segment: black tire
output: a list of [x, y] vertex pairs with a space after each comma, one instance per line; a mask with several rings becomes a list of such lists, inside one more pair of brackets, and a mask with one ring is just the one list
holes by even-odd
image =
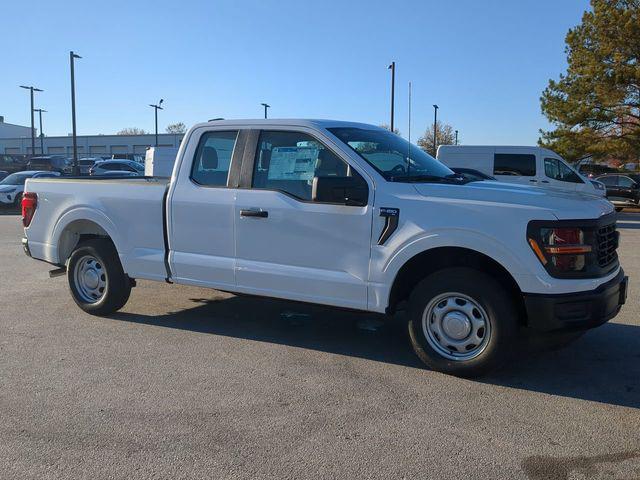
[[615, 211], [617, 212], [621, 212], [623, 209], [623, 207], [615, 207]]
[[[411, 344], [418, 357], [431, 369], [448, 374], [464, 377], [475, 377], [480, 376], [496, 368], [511, 355], [517, 342], [519, 326], [517, 310], [507, 290], [492, 277], [475, 269], [462, 267], [452, 267], [432, 273], [421, 281], [414, 289], [410, 296], [408, 314], [408, 328]], [[436, 314], [431, 314], [429, 319], [425, 319], [425, 326], [423, 330], [423, 314], [427, 315], [426, 308], [441, 308], [443, 304], [453, 309], [452, 313], [457, 316], [456, 305], [464, 305], [471, 308], [472, 316], [479, 315], [487, 326], [485, 330], [478, 329], [476, 338], [482, 337], [481, 342], [476, 348], [469, 349], [469, 353], [449, 351], [447, 355], [476, 355], [470, 358], [447, 358], [442, 343], [446, 343], [448, 337], [430, 333]], [[467, 300], [454, 296], [448, 296], [451, 300], [436, 300], [449, 293], [461, 294], [472, 301], [468, 304], [457, 303]], [[472, 332], [460, 342], [471, 342]], [[481, 307], [479, 312], [474, 304]]]
[[[129, 278], [124, 272], [116, 250], [113, 244], [109, 239], [97, 238], [84, 241], [78, 244], [69, 259], [67, 266], [67, 277], [72, 296], [77, 305], [86, 312], [93, 315], [102, 316], [108, 315], [117, 311], [125, 305], [129, 298], [132, 286]], [[105, 286], [99, 291], [95, 291], [96, 296], [101, 295], [93, 301], [88, 301], [87, 289], [82, 287], [83, 280], [77, 280], [76, 270], [87, 264], [89, 271], [93, 264], [93, 273], [89, 272], [97, 278], [99, 273], [100, 281]]]

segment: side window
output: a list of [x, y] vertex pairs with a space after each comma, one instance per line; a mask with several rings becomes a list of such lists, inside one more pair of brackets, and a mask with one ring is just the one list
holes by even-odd
[[312, 201], [312, 189], [314, 177], [324, 177], [343, 178], [358, 175], [355, 171], [349, 168], [347, 164], [312, 136], [299, 132], [275, 131], [261, 131], [255, 161], [252, 187], [258, 189], [266, 189], [282, 191], [302, 200]]
[[545, 158], [544, 163], [545, 175], [549, 178], [555, 179], [557, 180], [561, 180], [560, 175], [559, 167], [559, 163], [557, 159], [549, 158]]
[[632, 179], [628, 177], [624, 176], [619, 176], [618, 179], [618, 185], [624, 188], [630, 188], [632, 187], [634, 183]]
[[198, 184], [205, 186], [226, 186], [233, 152], [238, 134], [238, 130], [232, 131], [217, 131], [204, 133], [200, 140], [192, 166], [191, 179]]
[[109, 171], [121, 171], [122, 169], [119, 163], [109, 163], [102, 166], [103, 169]]
[[601, 177], [597, 179], [599, 181], [603, 183], [607, 186], [616, 186], [617, 182], [618, 176], [614, 175], [610, 175], [602, 177]]
[[494, 175], [528, 176], [535, 176], [536, 170], [536, 157], [532, 154], [494, 154]]
[[554, 158], [544, 158], [545, 174], [548, 177], [559, 181], [575, 183], [584, 183], [577, 174], [561, 160]]

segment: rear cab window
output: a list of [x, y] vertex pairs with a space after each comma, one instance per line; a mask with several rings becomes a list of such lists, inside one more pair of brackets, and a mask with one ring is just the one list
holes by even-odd
[[519, 176], [536, 176], [536, 156], [533, 154], [523, 154], [497, 153], [494, 156], [494, 175]]
[[228, 180], [230, 167], [239, 131], [237, 130], [227, 130], [225, 131], [211, 131], [204, 133], [201, 137], [197, 148], [192, 166], [190, 177], [192, 181], [201, 186], [214, 187], [226, 187]]

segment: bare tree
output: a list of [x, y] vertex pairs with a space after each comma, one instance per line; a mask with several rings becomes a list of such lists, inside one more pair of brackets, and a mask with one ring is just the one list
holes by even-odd
[[186, 132], [186, 125], [182, 122], [179, 122], [168, 125], [166, 128], [166, 133], [173, 134], [182, 134]]
[[455, 141], [455, 133], [453, 127], [448, 124], [444, 124], [438, 121], [436, 125], [436, 148], [434, 151], [434, 128], [432, 124], [428, 127], [422, 137], [419, 138], [417, 143], [420, 148], [431, 155], [435, 157], [438, 145], [452, 145]]
[[129, 128], [124, 128], [117, 132], [117, 135], [143, 135], [148, 133], [143, 129], [135, 127], [127, 127]]

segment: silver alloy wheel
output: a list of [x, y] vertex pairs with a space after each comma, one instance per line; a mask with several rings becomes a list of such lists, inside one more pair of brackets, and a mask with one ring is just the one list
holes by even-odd
[[93, 304], [98, 302], [104, 297], [107, 286], [107, 274], [100, 260], [90, 255], [85, 255], [76, 263], [73, 274], [74, 282], [78, 294], [84, 302]]
[[447, 292], [437, 296], [430, 301], [423, 312], [422, 321], [423, 333], [429, 345], [442, 356], [450, 360], [463, 361], [473, 359], [482, 353], [488, 344], [491, 334], [491, 321], [486, 312], [477, 301], [466, 295], [454, 292]]

